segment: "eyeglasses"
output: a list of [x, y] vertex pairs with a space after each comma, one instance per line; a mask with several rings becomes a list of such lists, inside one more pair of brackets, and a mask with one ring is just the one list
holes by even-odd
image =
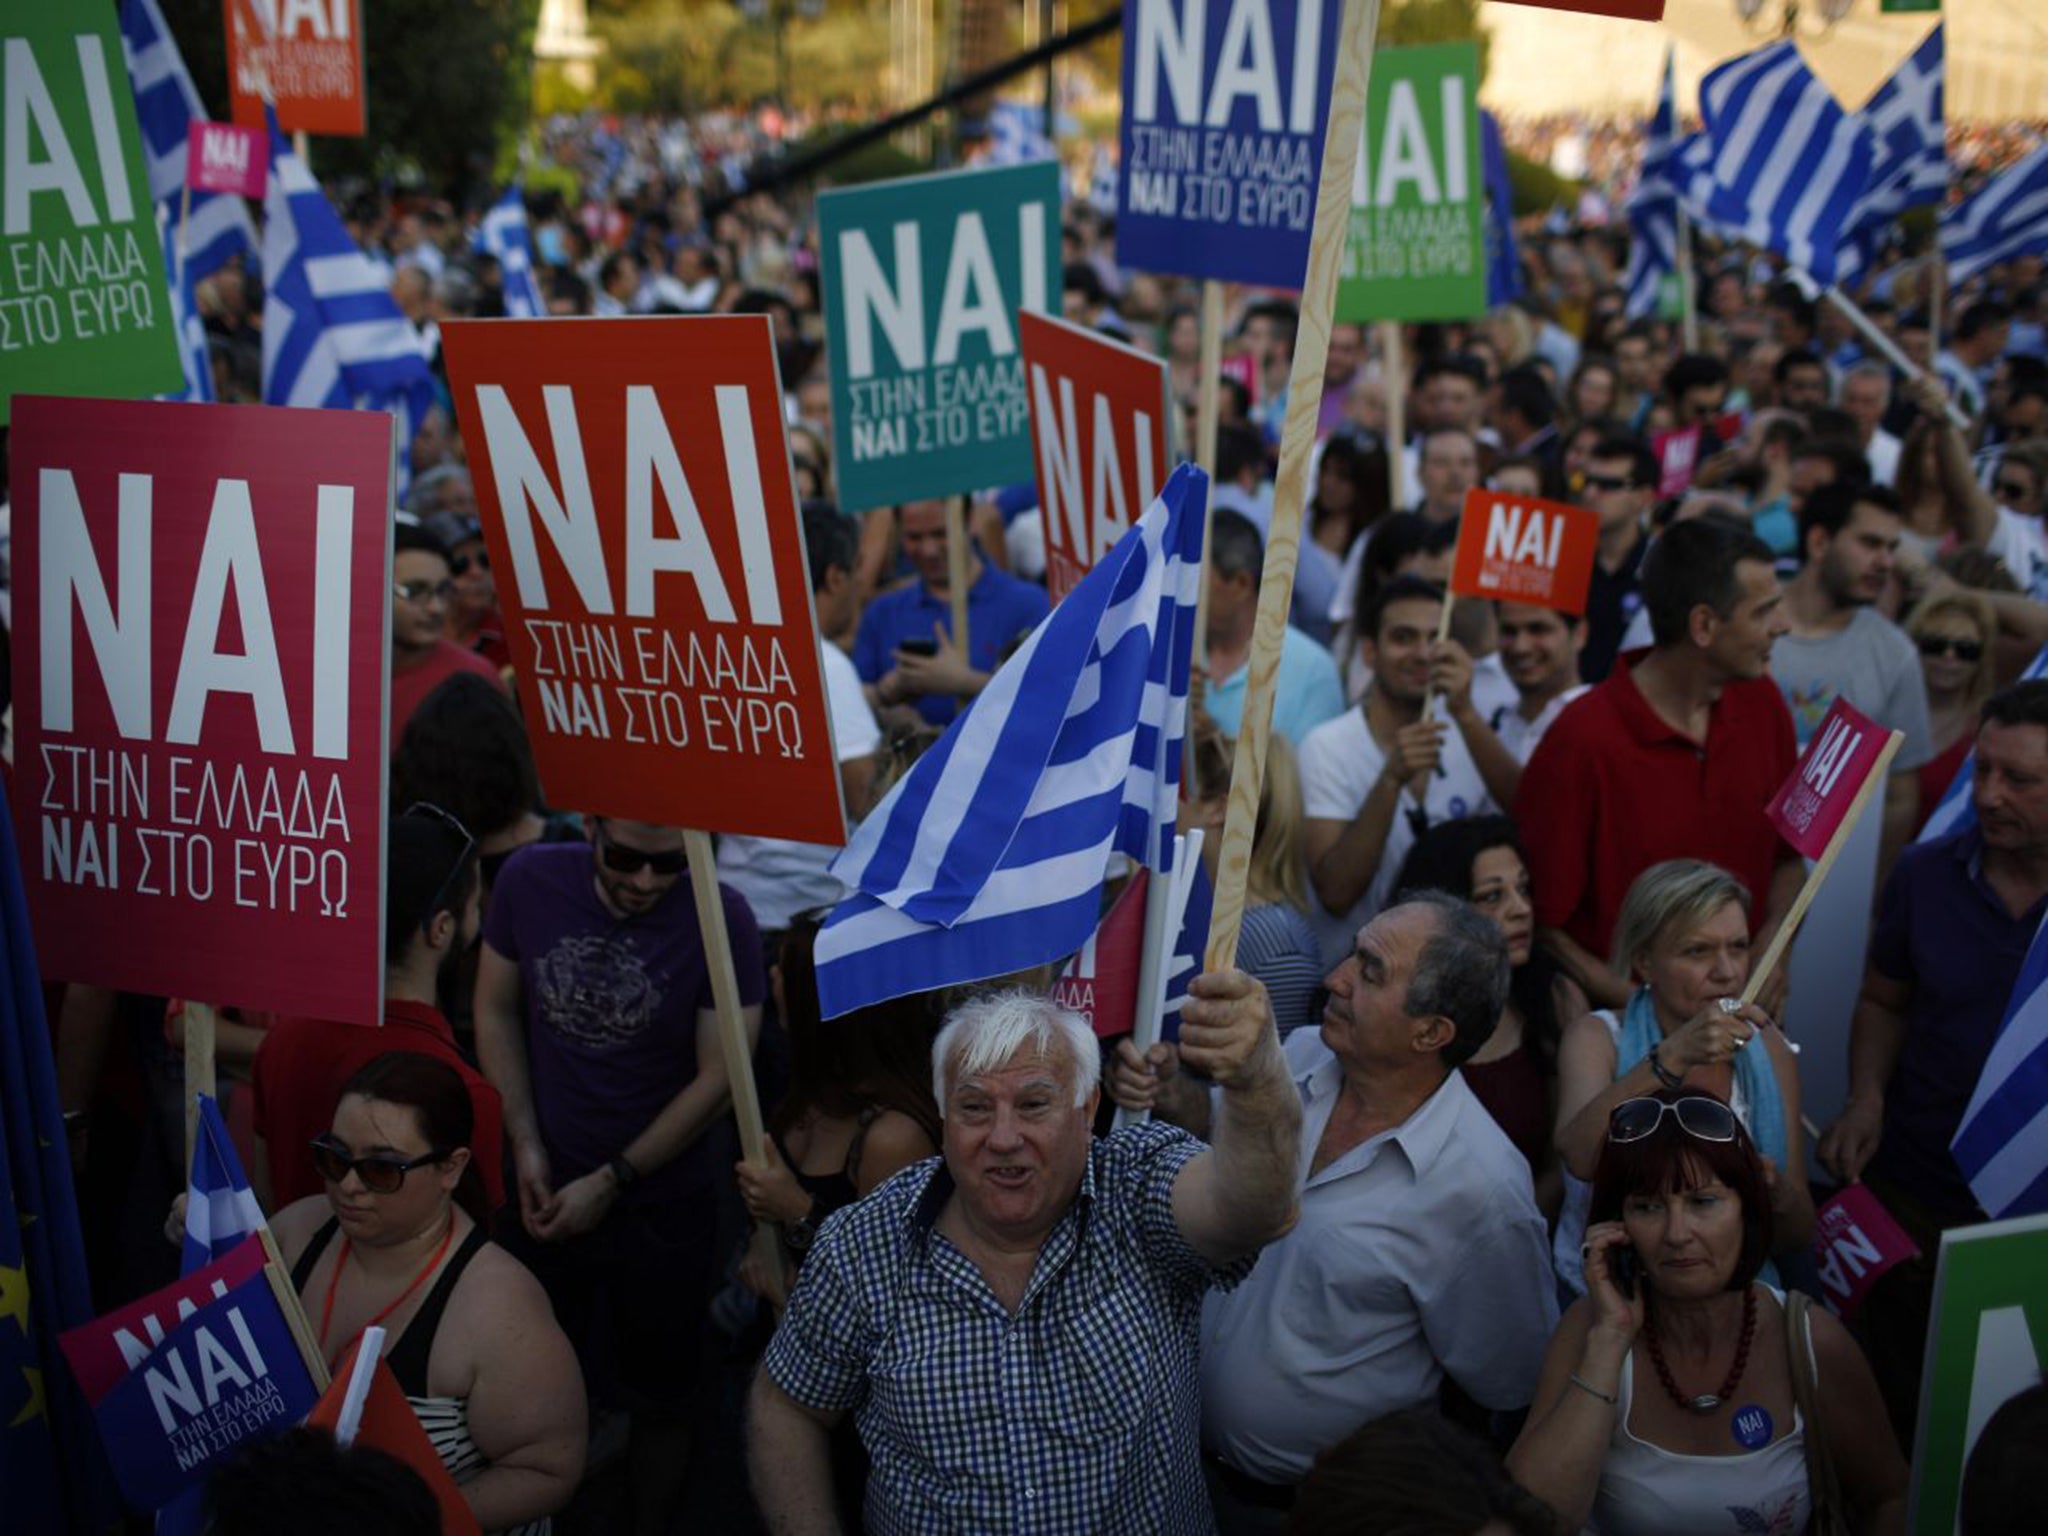
[[401, 813], [402, 817], [431, 819], [462, 840], [463, 848], [437, 888], [421, 919], [421, 927], [423, 931], [440, 910], [452, 884], [460, 873], [475, 846], [475, 839], [465, 825], [451, 813], [429, 802], [414, 802]]
[[1919, 651], [1924, 657], [1938, 658], [1951, 653], [1960, 661], [1971, 663], [1977, 662], [1983, 656], [1984, 648], [1982, 643], [1932, 634], [1919, 637], [1917, 642]]
[[415, 580], [394, 582], [394, 592], [399, 598], [410, 603], [420, 603], [436, 601], [444, 604], [451, 600], [456, 590], [453, 582], [448, 580], [436, 582], [416, 578]]
[[450, 556], [448, 564], [452, 575], [458, 577], [463, 575], [473, 568], [486, 571], [491, 569], [487, 551], [479, 550], [472, 554], [455, 554]]
[[1635, 488], [1635, 482], [1630, 478], [1601, 475], [1589, 472], [1582, 475], [1582, 484], [1587, 490], [1598, 491], [1627, 491]]
[[623, 846], [614, 842], [600, 821], [596, 827], [600, 857], [607, 868], [620, 874], [634, 874], [646, 869], [661, 877], [680, 874], [687, 866], [687, 853], [681, 849], [653, 852]]
[[1610, 1117], [1608, 1140], [1619, 1145], [1644, 1140], [1656, 1132], [1667, 1115], [1676, 1118], [1681, 1130], [1699, 1140], [1720, 1143], [1735, 1142], [1739, 1137], [1739, 1124], [1733, 1111], [1726, 1105], [1710, 1098], [1691, 1097], [1669, 1102], [1647, 1097], [1638, 1097], [1624, 1101], [1615, 1108]]
[[352, 1171], [366, 1190], [379, 1194], [396, 1193], [403, 1186], [406, 1174], [415, 1169], [444, 1161], [451, 1155], [449, 1151], [436, 1149], [408, 1160], [386, 1153], [374, 1153], [359, 1158], [351, 1156], [345, 1146], [330, 1137], [317, 1137], [309, 1143], [314, 1169], [328, 1183], [340, 1185]]

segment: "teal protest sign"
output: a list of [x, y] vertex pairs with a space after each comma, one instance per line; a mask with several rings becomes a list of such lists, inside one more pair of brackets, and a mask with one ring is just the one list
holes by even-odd
[[1476, 45], [1468, 43], [1381, 49], [1375, 55], [1338, 286], [1336, 316], [1340, 321], [1461, 319], [1483, 314], [1487, 308], [1486, 209], [1477, 103], [1478, 62]]
[[137, 397], [177, 388], [182, 380], [159, 239], [113, 5], [10, 6], [0, 34], [5, 64], [0, 126], [0, 425], [9, 421], [13, 394], [31, 388], [38, 394]]
[[2039, 1388], [2048, 1359], [2048, 1216], [2030, 1216], [1948, 1231], [1942, 1237], [1914, 1455], [1910, 1530], [1917, 1536], [1952, 1536], [1974, 1466], [2039, 1453], [2039, 1447], [2013, 1441], [2014, 1416], [1998, 1413], [2017, 1394]]
[[1029, 408], [1015, 321], [1019, 309], [1043, 313], [1058, 296], [1061, 173], [1055, 161], [918, 177], [826, 193], [818, 201], [837, 479], [841, 506], [858, 509], [1030, 480], [1033, 474]]

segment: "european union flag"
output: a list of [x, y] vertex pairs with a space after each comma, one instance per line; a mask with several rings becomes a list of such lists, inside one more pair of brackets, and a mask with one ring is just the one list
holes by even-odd
[[113, 1515], [88, 1413], [58, 1350], [57, 1336], [93, 1316], [51, 1048], [10, 816], [0, 815], [0, 1480], [8, 1529], [42, 1532], [104, 1530]]

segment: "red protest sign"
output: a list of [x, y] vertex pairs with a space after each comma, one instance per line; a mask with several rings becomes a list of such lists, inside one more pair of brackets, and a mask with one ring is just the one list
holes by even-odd
[[1806, 858], [1820, 858], [1848, 816], [1861, 791], [1876, 770], [1891, 734], [1838, 697], [1824, 718], [1791, 775], [1767, 804], [1766, 814], [1785, 840]]
[[1169, 386], [1166, 362], [1064, 321], [1024, 311], [1019, 317], [1020, 350], [1026, 375], [1041, 514], [1046, 536], [1047, 586], [1056, 604], [1145, 512], [1165, 474]]
[[47, 975], [124, 989], [367, 1024], [378, 1023], [384, 960], [382, 897], [391, 580], [392, 421], [380, 413], [18, 397], [11, 446], [15, 509], [15, 814], [39, 955]]
[[1504, 2], [1537, 8], [1562, 10], [1634, 20], [1654, 22], [1663, 20], [1664, 0], [1504, 0]]
[[1575, 614], [1584, 612], [1598, 540], [1598, 516], [1583, 507], [1478, 488], [1468, 492], [1461, 520], [1450, 588], [1457, 595], [1532, 604]]
[[442, 330], [449, 370], [536, 760], [551, 804], [674, 826], [836, 844], [846, 837], [805, 552], [789, 459], [771, 324], [764, 315], [646, 319], [456, 322]]
[[273, 102], [284, 131], [360, 137], [366, 132], [366, 103], [363, 60], [362, 0], [224, 0], [233, 121], [261, 130], [266, 99]]
[[207, 1302], [216, 1300], [263, 1271], [268, 1257], [261, 1237], [253, 1234], [228, 1253], [159, 1290], [60, 1336], [59, 1344], [88, 1402], [96, 1405], [182, 1322]]
[[1088, 1020], [1098, 1037], [1110, 1039], [1131, 1033], [1137, 1009], [1136, 997], [1144, 935], [1145, 890], [1150, 873], [1141, 869], [1131, 878], [1084, 947], [1071, 960], [1052, 988], [1052, 1000]]
[[225, 193], [250, 198], [264, 197], [267, 171], [267, 156], [262, 132], [235, 124], [220, 124], [195, 119], [188, 134], [187, 183], [193, 192]]

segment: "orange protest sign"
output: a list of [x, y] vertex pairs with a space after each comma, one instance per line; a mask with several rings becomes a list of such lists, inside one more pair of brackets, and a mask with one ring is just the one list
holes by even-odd
[[845, 841], [843, 809], [770, 322], [765, 316], [455, 321], [443, 327], [445, 355], [536, 761], [550, 805], [688, 828], [833, 844]]
[[1456, 595], [1539, 605], [1575, 614], [1584, 612], [1598, 540], [1598, 519], [1592, 511], [1565, 503], [1515, 496], [1480, 488], [1467, 493], [1450, 586]]
[[362, 0], [224, 0], [232, 115], [234, 122], [259, 129], [265, 125], [265, 99], [273, 102], [283, 131], [338, 136], [362, 136], [366, 131]]

